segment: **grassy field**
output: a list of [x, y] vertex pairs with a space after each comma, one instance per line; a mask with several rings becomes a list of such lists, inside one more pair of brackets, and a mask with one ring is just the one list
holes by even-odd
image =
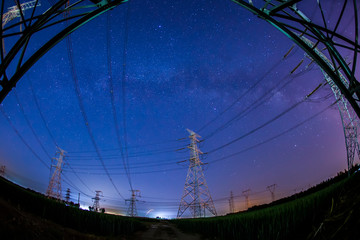
[[294, 200], [261, 209], [220, 217], [193, 219], [186, 219], [174, 220], [174, 223], [182, 230], [186, 232], [194, 232], [199, 233], [210, 239], [271, 239], [359, 239], [359, 234], [360, 222], [358, 216], [360, 216], [360, 172], [351, 177], [339, 181], [330, 185], [323, 189]]
[[[360, 172], [348, 177], [344, 174], [338, 176], [334, 179], [327, 181], [305, 192], [280, 200], [268, 205], [254, 207], [248, 211], [220, 217], [193, 219], [183, 219], [168, 221], [161, 221], [153, 219], [125, 217], [86, 211], [67, 206], [63, 203], [47, 198], [43, 195], [16, 185], [0, 177], [0, 230], [2, 239], [117, 239], [143, 239], [137, 236], [147, 236], [153, 234], [157, 236], [169, 236], [175, 232], [178, 240], [180, 236], [197, 236], [204, 239], [224, 239], [228, 240], [243, 239], [264, 239], [268, 240], [295, 239], [359, 239], [360, 232], [360, 184]], [[179, 233], [179, 229], [189, 234]], [[147, 239], [159, 239], [157, 237]]]
[[[11, 229], [12, 225], [22, 221], [26, 223], [28, 221], [36, 221], [38, 225], [40, 224], [50, 225], [49, 221], [56, 224], [82, 233], [103, 236], [122, 236], [129, 235], [137, 231], [144, 229], [144, 225], [140, 219], [86, 211], [73, 207], [66, 206], [65, 204], [48, 198], [43, 195], [28, 189], [25, 189], [10, 182], [3, 178], [0, 178], [0, 198], [2, 201], [0, 212], [2, 212], [1, 220], [2, 220], [0, 228], [2, 236], [8, 234], [9, 239], [20, 239], [10, 237], [17, 234], [18, 229]], [[13, 211], [9, 211], [10, 207], [15, 207]], [[7, 211], [7, 217], [3, 214]]]

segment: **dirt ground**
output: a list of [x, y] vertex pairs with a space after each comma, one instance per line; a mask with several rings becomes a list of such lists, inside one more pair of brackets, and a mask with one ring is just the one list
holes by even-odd
[[144, 240], [199, 240], [203, 239], [197, 234], [196, 235], [186, 234], [180, 231], [175, 225], [170, 223], [166, 221], [162, 221], [160, 222], [152, 223], [148, 223], [148, 229], [145, 231], [136, 233], [131, 240], [139, 239]]
[[166, 221], [144, 223], [147, 225], [147, 229], [129, 236], [108, 237], [98, 236], [82, 233], [59, 225], [29, 213], [22, 211], [20, 207], [16, 207], [4, 200], [0, 198], [0, 231], [1, 235], [0, 239], [9, 240], [24, 240], [28, 239], [30, 240], [34, 239], [39, 240], [53, 240], [57, 239], [72, 240], [85, 240], [89, 239], [94, 240], [113, 240], [117, 239], [122, 240], [201, 240], [202, 238], [198, 235], [185, 234], [175, 227], [176, 226]]

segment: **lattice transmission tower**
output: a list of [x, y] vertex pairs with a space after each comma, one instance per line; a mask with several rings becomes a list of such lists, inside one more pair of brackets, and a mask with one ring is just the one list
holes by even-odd
[[64, 161], [65, 155], [65, 151], [58, 147], [58, 152], [55, 153], [59, 156], [58, 157], [53, 159], [57, 162], [56, 165], [52, 165], [52, 169], [53, 167], [55, 168], [51, 178], [47, 189], [46, 194], [49, 197], [55, 198], [61, 201], [62, 197], [61, 178], [62, 168]]
[[136, 205], [136, 202], [139, 201], [135, 198], [140, 197], [141, 197], [140, 192], [140, 190], [130, 190], [132, 194], [130, 199], [125, 200], [125, 201], [130, 203], [127, 213], [127, 215], [133, 217], [138, 216]]
[[[348, 171], [353, 167], [354, 159], [356, 154], [360, 155], [359, 150], [358, 135], [360, 111], [360, 84], [356, 75], [359, 66], [358, 56], [360, 51], [359, 38], [359, 19], [356, 7], [357, 0], [342, 1], [340, 7], [330, 15], [327, 15], [324, 6], [333, 7], [332, 3], [324, 1], [311, 2], [303, 0], [270, 0], [264, 1], [246, 0], [232, 0], [274, 26], [288, 37], [296, 44], [303, 49], [308, 57], [319, 66], [336, 98], [340, 113], [345, 137]], [[308, 3], [313, 4], [313, 8], [321, 13], [322, 20], [316, 21], [309, 18], [297, 5], [298, 2]], [[352, 28], [353, 34], [343, 35], [344, 28]], [[354, 17], [349, 19], [349, 15]]]
[[233, 193], [234, 192], [230, 191], [229, 206], [229, 211], [230, 213], [234, 213], [235, 212], [234, 199]]
[[275, 200], [275, 190], [277, 186], [276, 184], [272, 184], [272, 185], [267, 186], [267, 190], [271, 193], [271, 198], [273, 203]]
[[249, 201], [249, 197], [251, 190], [252, 189], [249, 189], [242, 191], [242, 193], [245, 198], [245, 209], [246, 211], [249, 207], [250, 206]]
[[0, 176], [3, 177], [5, 176], [5, 171], [6, 167], [7, 166], [4, 165], [0, 166]]
[[[305, 51], [306, 54], [314, 60], [319, 66], [337, 86], [339, 90], [347, 100], [352, 107], [357, 116], [360, 117], [360, 84], [355, 74], [358, 70], [358, 57], [360, 49], [359, 40], [359, 21], [357, 5], [358, 0], [341, 1], [340, 7], [334, 7], [334, 3], [330, 1], [283, 0], [233, 0], [233, 1], [269, 23], [283, 33], [296, 44]], [[296, 4], [301, 2], [303, 7], [306, 5], [311, 6], [312, 10], [317, 10], [322, 17], [319, 19], [312, 19], [303, 12], [301, 8]], [[327, 59], [331, 59], [331, 66], [328, 61], [318, 54], [316, 48], [321, 49], [321, 51]], [[344, 35], [343, 32], [345, 29], [353, 31], [353, 34]], [[351, 57], [350, 64], [345, 60], [345, 54]], [[310, 46], [306, 39], [310, 39], [316, 45]], [[347, 79], [348, 85], [344, 84], [343, 78]], [[332, 9], [324, 9], [325, 6]], [[350, 19], [349, 16], [355, 16]], [[330, 14], [327, 13], [334, 12]]]
[[[52, 48], [71, 33], [90, 21], [94, 19], [107, 11], [113, 9], [128, 0], [58, 0], [47, 9], [40, 5], [38, 0], [29, 1], [21, 4], [19, 0], [15, 0], [16, 6], [11, 7], [6, 11], [4, 3], [13, 2], [9, 0], [2, 0], [0, 7], [0, 16], [2, 20], [0, 35], [0, 57], [1, 61], [0, 66], [0, 104], [27, 71], [44, 55]], [[10, 24], [10, 20], [20, 17], [19, 23]], [[73, 12], [72, 16], [61, 14], [65, 12]], [[25, 10], [30, 9], [31, 13], [25, 16]], [[4, 42], [8, 42], [7, 51], [5, 51]], [[39, 37], [44, 45], [38, 44]], [[19, 26], [23, 26], [21, 30], [19, 32]], [[66, 20], [69, 24], [63, 24]], [[17, 40], [13, 39], [18, 36]], [[10, 71], [7, 69], [15, 69]]]
[[21, 9], [22, 14], [24, 14], [24, 11], [41, 5], [40, 1], [34, 0], [19, 4], [20, 8], [17, 5], [10, 7], [9, 7], [7, 12], [3, 14], [2, 19], [2, 27], [4, 28], [5, 25], [12, 20], [16, 18], [20, 18], [21, 17], [20, 10]]
[[[359, 123], [359, 119], [351, 106], [350, 107], [348, 101], [341, 92], [339, 88], [324, 70], [320, 68], [324, 76], [327, 83], [330, 87], [336, 99], [342, 123], [344, 133], [347, 158], [348, 172], [350, 175], [350, 171], [353, 166], [355, 158], [356, 153], [360, 159], [358, 136]], [[315, 45], [317, 45], [302, 35], [301, 39], [307, 44], [314, 49], [314, 52], [335, 72], [336, 72], [335, 68], [330, 60], [324, 55], [320, 49]], [[338, 72], [340, 78], [345, 87], [349, 88], [350, 84], [342, 72]], [[308, 57], [313, 61], [314, 61], [309, 55]]]
[[203, 171], [203, 164], [200, 160], [199, 155], [203, 154], [198, 147], [199, 140], [200, 136], [191, 130], [187, 129], [190, 135], [189, 137], [191, 142], [189, 147], [190, 151], [189, 167], [188, 170], [185, 184], [182, 198], [179, 207], [177, 217], [179, 219], [188, 208], [194, 218], [206, 216], [205, 210], [207, 209], [212, 215], [217, 215], [215, 207], [208, 188]]
[[99, 197], [103, 197], [102, 191], [98, 190], [94, 191], [96, 192], [96, 194], [94, 198], [92, 198], [94, 202], [92, 208], [89, 209], [96, 212], [99, 212], [101, 210], [100, 206], [100, 202], [101, 198]]
[[70, 188], [67, 188], [65, 198], [66, 203], [69, 203], [70, 201], [71, 192]]

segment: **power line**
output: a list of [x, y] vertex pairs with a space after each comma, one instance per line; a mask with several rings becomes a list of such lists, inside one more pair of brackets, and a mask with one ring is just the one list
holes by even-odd
[[287, 75], [282, 78], [270, 89], [240, 112], [235, 115], [235, 116], [206, 136], [205, 139], [209, 139], [210, 138], [219, 132], [225, 129], [230, 126], [233, 122], [238, 121], [243, 118], [250, 113], [255, 110], [267, 101], [279, 91], [286, 87], [289, 84], [297, 77], [301, 74], [301, 75], [304, 73], [300, 73], [293, 75], [289, 82], [288, 81], [284, 83], [279, 87], [280, 84], [291, 75]]
[[28, 79], [30, 87], [30, 88], [33, 98], [35, 104], [39, 113], [43, 123], [46, 128], [49, 135], [56, 147], [57, 146], [58, 146], [57, 142], [56, 142], [55, 138], [51, 132], [43, 114], [40, 107], [37, 97], [35, 93], [32, 85], [32, 81], [29, 79]]
[[268, 125], [280, 118], [298, 106], [305, 101], [305, 98], [298, 102], [297, 102], [279, 114], [257, 127], [244, 134], [237, 138], [210, 151], [206, 154], [210, 154], [217, 151], [222, 149], [254, 133]]
[[47, 150], [45, 148], [31, 124], [29, 119], [26, 114], [23, 107], [17, 94], [17, 91], [14, 89], [13, 91], [18, 105], [21, 112], [27, 124], [41, 148], [45, 153], [48, 157], [50, 160], [51, 158], [51, 157]]
[[[130, 3], [129, 5], [128, 3], [127, 8], [125, 15], [125, 22], [124, 20], [125, 25], [123, 54], [123, 66], [121, 88], [122, 86], [122, 107], [123, 125], [124, 139], [125, 159], [126, 165], [129, 166], [128, 152], [127, 133], [127, 127], [126, 106], [126, 87], [127, 75], [126, 77], [127, 69], [127, 57], [128, 37], [129, 26], [130, 8]], [[129, 169], [127, 173], [129, 177], [130, 180], [130, 173]], [[132, 188], [131, 181], [130, 184], [131, 190], [133, 190]]]
[[[50, 170], [50, 168], [47, 164], [35, 151], [27, 142], [14, 125], [10, 119], [10, 118], [5, 112], [2, 105], [0, 105], [0, 110], [5, 118], [8, 122], [12, 128], [13, 130], [20, 139], [22, 142], [35, 157], [37, 159], [48, 169]], [[80, 193], [82, 191], [76, 187], [71, 181], [71, 180], [67, 178], [67, 176], [62, 173], [64, 177], [67, 180], [64, 180], [68, 185], [74, 187], [72, 188], [77, 189], [78, 189]], [[82, 192], [84, 195], [88, 195], [86, 194]]]
[[[159, 154], [174, 152], [178, 152], [186, 149], [187, 145], [175, 149], [173, 148], [157, 149], [153, 151], [146, 151], [134, 152], [130, 155], [127, 157], [132, 158], [145, 156], [149, 156]], [[68, 155], [72, 157], [72, 159], [79, 159], [77, 160], [84, 159], [92, 159], [98, 155], [95, 154], [94, 156], [93, 154], [89, 155], [79, 154], [81, 155], [70, 155], [72, 154]], [[119, 157], [119, 154], [110, 154], [108, 155], [103, 155], [103, 158], [106, 159], [111, 159]]]
[[216, 121], [219, 118], [225, 113], [229, 110], [237, 103], [250, 92], [256, 88], [258, 84], [264, 80], [266, 76], [267, 76], [279, 65], [282, 60], [281, 58], [280, 60], [276, 62], [273, 66], [260, 77], [258, 81], [257, 81], [241, 95], [231, 104], [225, 109], [216, 116], [216, 117], [209, 121], [200, 128], [197, 132], [201, 132], [203, 130], [212, 123]]
[[[143, 147], [159, 145], [166, 144], [173, 142], [177, 142], [187, 140], [184, 138], [180, 138], [182, 139], [178, 139], [174, 140], [175, 139], [169, 140], [165, 140], [160, 142], [145, 144], [140, 145], [128, 146], [128, 149], [139, 148], [143, 148]], [[85, 151], [68, 151], [68, 153], [86, 153], [97, 152], [93, 150], [87, 150]], [[121, 150], [118, 148], [111, 148], [107, 149], [102, 149], [100, 150], [104, 152], [111, 151], [116, 151]]]
[[[334, 105], [337, 103], [335, 102], [334, 102], [322, 110], [295, 125], [288, 129], [274, 136], [267, 139], [242, 150], [223, 157], [208, 162], [208, 164], [212, 164], [220, 161], [225, 160], [253, 149], [261, 146], [284, 135], [294, 130], [304, 124], [310, 121], [323, 113], [329, 109]], [[165, 169], [150, 171], [138, 172], [134, 172], [134, 174], [145, 174], [161, 172], [174, 171], [180, 170], [183, 168], [172, 168], [170, 169]], [[89, 172], [80, 172], [80, 174], [89, 174]], [[99, 175], [103, 175], [100, 173], [90, 173], [92, 174]], [[116, 173], [117, 176], [121, 173]]]
[[277, 138], [284, 135], [289, 132], [294, 130], [307, 122], [308, 122], [326, 111], [336, 104], [336, 102], [334, 102], [327, 107], [317, 113], [302, 121], [290, 128], [276, 135], [261, 142], [251, 146], [238, 152], [231, 154], [215, 160], [211, 161], [209, 161], [209, 164], [221, 161], [229, 158], [243, 153], [252, 149], [256, 148], [269, 142], [276, 139]]
[[[32, 83], [30, 79], [29, 78], [30, 87], [35, 104], [40, 115], [43, 123], [46, 128], [48, 133], [56, 147], [60, 148], [55, 139], [55, 138], [50, 130], [50, 129], [41, 110], [40, 106], [37, 99], [36, 95], [32, 86]], [[93, 192], [89, 187], [78, 175], [70, 165], [69, 162], [66, 162], [75, 175], [84, 186], [91, 192]], [[17, 95], [15, 95], [17, 99], [17, 100], [19, 104], [19, 100], [17, 96]], [[17, 93], [14, 90], [15, 94]], [[48, 154], [49, 158], [51, 157]]]
[[8, 122], [9, 123], [13, 130], [24, 144], [33, 154], [46, 168], [50, 169], [50, 168], [40, 157], [31, 147], [22, 136], [18, 130], [16, 128], [10, 119], [10, 118], [5, 112], [2, 105], [0, 105], [0, 110], [5, 118]]
[[121, 198], [125, 199], [121, 194], [120, 192], [113, 181], [107, 169], [100, 153], [100, 151], [97, 145], [91, 129], [89, 123], [88, 118], [85, 111], [84, 104], [81, 97], [80, 89], [76, 71], [75, 69], [75, 65], [74, 65], [72, 52], [73, 52], [71, 39], [71, 35], [67, 35], [69, 36], [66, 38], [68, 57], [69, 59], [72, 76], [73, 81], [74, 83], [75, 91], [78, 101], [81, 113], [87, 130], [90, 137], [92, 143], [96, 151], [100, 161], [103, 167], [105, 172], [114, 188], [118, 194]]
[[112, 13], [108, 12], [107, 17], [107, 32], [106, 36], [107, 42], [106, 41], [107, 51], [108, 72], [108, 76], [110, 88], [110, 93], [112, 112], [115, 128], [116, 136], [119, 148], [120, 148], [121, 157], [124, 167], [126, 174], [131, 190], [133, 189], [129, 170], [127, 164], [122, 145], [121, 140], [120, 133], [120, 129], [118, 124], [117, 113], [115, 106], [114, 94], [114, 90], [112, 74], [112, 70], [111, 49], [111, 45], [110, 41], [111, 35], [110, 33], [111, 29], [111, 24], [110, 20], [111, 14]]

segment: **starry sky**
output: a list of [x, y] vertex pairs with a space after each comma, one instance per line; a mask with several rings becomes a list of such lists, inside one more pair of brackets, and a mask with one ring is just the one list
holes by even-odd
[[[190, 153], [188, 147], [190, 142], [187, 128], [201, 135], [199, 147], [202, 152], [201, 161], [205, 163], [204, 174], [218, 214], [222, 215], [229, 212], [228, 200], [232, 190], [236, 211], [245, 210], [245, 199], [241, 192], [250, 188], [249, 200], [251, 205], [271, 202], [271, 196], [266, 187], [276, 183], [275, 195], [277, 199], [300, 191], [321, 182], [347, 168], [344, 138], [339, 112], [336, 106], [328, 108], [335, 100], [329, 87], [324, 85], [304, 102], [304, 98], [325, 80], [316, 64], [305, 67], [311, 62], [297, 46], [284, 58], [293, 44], [287, 37], [270, 25], [233, 2], [229, 1], [148, 1], [132, 0], [96, 18], [71, 34], [71, 40], [63, 40], [39, 60], [24, 76], [2, 103], [3, 113], [0, 117], [0, 164], [6, 166], [6, 178], [44, 194], [49, 183], [51, 158], [55, 157], [57, 145], [66, 151], [62, 185], [63, 193], [70, 187], [72, 201], [77, 202], [79, 192], [81, 206], [85, 208], [91, 205], [96, 190], [102, 190], [100, 205], [110, 212], [125, 214], [129, 205], [125, 200], [131, 197], [130, 187], [141, 192], [137, 206], [139, 216], [175, 218], [185, 183]], [[316, 21], [322, 19], [315, 2], [308, 0], [297, 5], [304, 13]], [[330, 25], [336, 22], [331, 17], [337, 14], [340, 2], [333, 0], [323, 6]], [[41, 45], [47, 32], [39, 33], [29, 44], [29, 52]], [[349, 36], [354, 33], [352, 24], [342, 24], [342, 33]], [[37, 11], [42, 12], [49, 8], [52, 1], [43, 1]], [[306, 62], [291, 74], [302, 58]], [[260, 128], [258, 128], [285, 111], [282, 116]], [[124, 169], [124, 161], [128, 163], [129, 176]], [[345, 22], [354, 18], [350, 10]], [[12, 6], [12, 1], [6, 1], [7, 7]], [[4, 46], [11, 46], [12, 38]]]

